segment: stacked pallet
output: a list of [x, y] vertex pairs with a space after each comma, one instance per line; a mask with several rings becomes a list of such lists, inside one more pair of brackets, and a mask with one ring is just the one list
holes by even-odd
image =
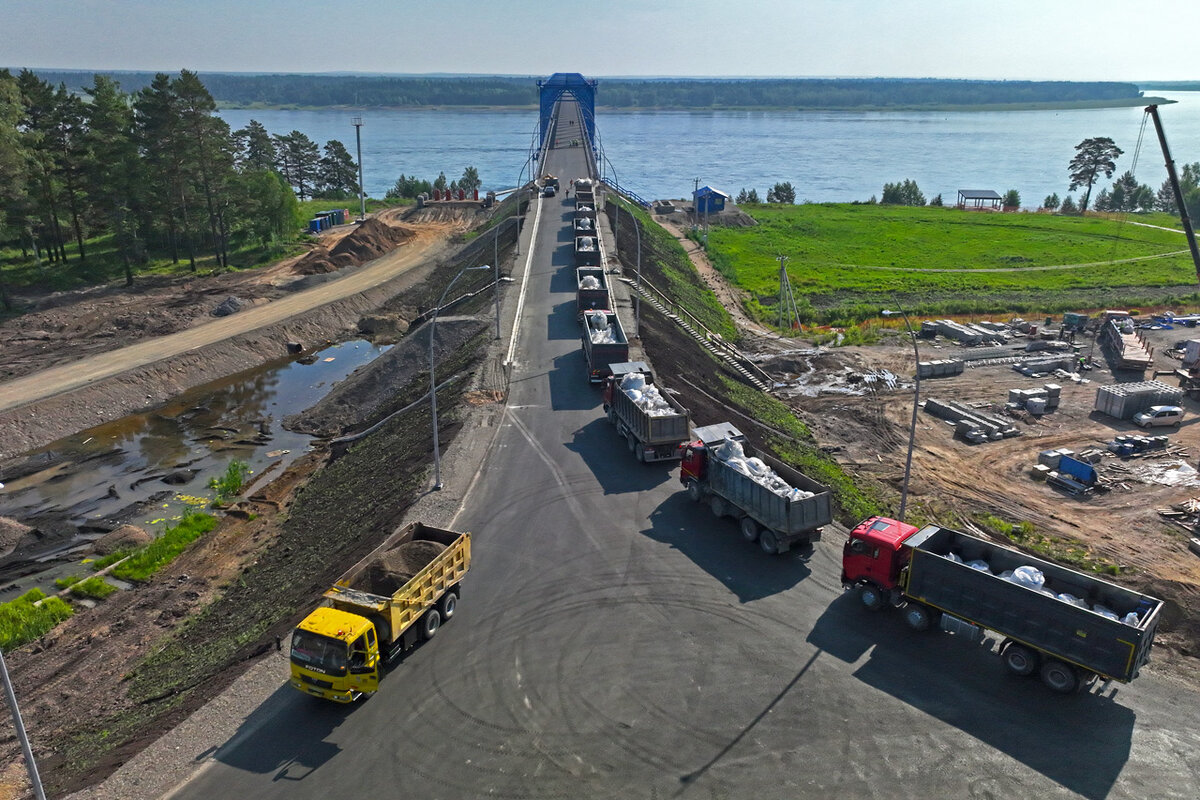
[[1183, 390], [1156, 380], [1131, 383], [1122, 383], [1099, 387], [1096, 394], [1095, 410], [1121, 420], [1131, 419], [1134, 415], [1154, 405], [1179, 405], [1183, 396]]

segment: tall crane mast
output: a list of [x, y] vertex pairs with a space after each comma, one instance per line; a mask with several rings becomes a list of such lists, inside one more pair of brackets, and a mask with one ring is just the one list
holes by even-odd
[[1188, 243], [1192, 258], [1196, 267], [1198, 279], [1200, 279], [1200, 253], [1192, 226], [1184, 201], [1183, 195], [1176, 171], [1175, 164], [1170, 152], [1158, 112], [1158, 105], [1150, 105], [1144, 109], [1151, 117], [1162, 149], [1168, 174], [1181, 220]]

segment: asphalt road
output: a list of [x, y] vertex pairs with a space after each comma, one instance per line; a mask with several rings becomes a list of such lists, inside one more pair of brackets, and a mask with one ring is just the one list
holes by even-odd
[[[506, 422], [455, 525], [475, 532], [473, 567], [455, 620], [391, 671], [374, 697], [349, 709], [322, 703], [281, 686], [175, 797], [328, 798], [607, 798], [984, 797], [1193, 798], [1200, 783], [1200, 703], [1196, 694], [1151, 673], [1108, 693], [1059, 697], [1033, 679], [1011, 678], [988, 648], [944, 633], [911, 634], [896, 613], [868, 614], [839, 585], [840, 537], [830, 533], [811, 553], [769, 557], [739, 538], [735, 525], [688, 501], [671, 466], [636, 463], [601, 413], [599, 390], [587, 384], [574, 311], [569, 226], [570, 202], [561, 195], [544, 201], [522, 320]], [[547, 167], [563, 178], [584, 174], [581, 148], [551, 150]]]

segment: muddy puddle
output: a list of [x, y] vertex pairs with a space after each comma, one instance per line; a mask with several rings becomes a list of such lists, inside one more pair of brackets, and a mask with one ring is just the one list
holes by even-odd
[[0, 516], [10, 517], [37, 529], [37, 541], [23, 540], [13, 553], [0, 553], [0, 602], [36, 586], [50, 594], [55, 577], [78, 571], [78, 559], [92, 541], [122, 523], [132, 523], [157, 534], [189, 505], [199, 505], [214, 494], [207, 485], [236, 459], [250, 466], [247, 488], [275, 473], [305, 452], [313, 437], [282, 429], [283, 418], [313, 405], [355, 369], [375, 359], [388, 348], [357, 340], [330, 347], [304, 359], [280, 362], [194, 389], [158, 408], [86, 430], [12, 460], [0, 474]]

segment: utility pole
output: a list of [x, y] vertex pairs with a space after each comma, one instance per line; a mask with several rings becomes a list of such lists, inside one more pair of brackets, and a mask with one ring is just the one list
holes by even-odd
[[693, 224], [693, 230], [697, 229], [699, 225], [699, 211], [698, 206], [699, 200], [698, 196], [699, 180], [700, 180], [697, 176], [694, 180], [693, 205], [695, 214]]
[[353, 117], [352, 123], [356, 129], [357, 157], [358, 161], [359, 183], [360, 209], [360, 214], [359, 221], [365, 220], [365, 188], [363, 184], [363, 170], [361, 148], [361, 128], [363, 124], [363, 117]]

